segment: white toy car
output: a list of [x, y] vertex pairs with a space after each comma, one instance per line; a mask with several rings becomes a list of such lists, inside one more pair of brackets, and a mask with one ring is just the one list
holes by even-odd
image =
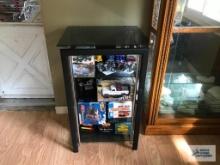
[[108, 87], [103, 87], [102, 90], [102, 94], [104, 98], [105, 96], [105, 98], [110, 96], [113, 97], [121, 97], [125, 95], [129, 95], [130, 91], [129, 93], [129, 85], [123, 85], [119, 83], [115, 83], [117, 84], [113, 84]]

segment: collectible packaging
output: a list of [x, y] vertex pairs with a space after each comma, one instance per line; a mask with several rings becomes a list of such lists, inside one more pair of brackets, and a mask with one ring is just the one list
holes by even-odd
[[98, 125], [98, 131], [102, 133], [113, 133], [114, 131], [114, 125], [111, 123], [106, 123], [102, 125]]
[[96, 66], [98, 72], [103, 74], [104, 75], [109, 76], [107, 75], [122, 76], [130, 76], [135, 74], [135, 71], [137, 67], [137, 56], [133, 55], [109, 55], [107, 56], [103, 56], [103, 59], [97, 58], [95, 58], [99, 60], [95, 60], [98, 62]]
[[124, 79], [106, 80], [97, 80], [97, 95], [98, 101], [125, 101], [130, 100], [133, 98], [134, 92], [134, 85], [135, 81], [134, 78], [122, 78]]
[[97, 99], [97, 92], [96, 81], [95, 79], [87, 78], [80, 78], [76, 79], [76, 87], [78, 100], [81, 102], [87, 102], [96, 101]]
[[105, 133], [103, 134], [107, 133], [111, 133], [110, 134], [114, 133], [114, 125], [113, 123], [109, 123], [105, 122], [107, 123], [100, 125], [80, 125], [80, 131], [81, 131], [85, 133]]
[[79, 102], [78, 104], [79, 116], [80, 124], [83, 125], [87, 126], [90, 125], [94, 125], [105, 124], [106, 122], [106, 114], [105, 103], [103, 102]]
[[129, 134], [131, 131], [131, 125], [132, 127], [131, 122], [122, 122], [120, 123], [115, 123], [115, 134]]
[[95, 130], [93, 126], [91, 125], [81, 125], [80, 128], [82, 132], [89, 133], [93, 133]]
[[72, 56], [72, 61], [73, 65], [72, 63], [73, 71], [73, 77], [95, 77], [95, 60], [94, 56], [85, 56], [81, 55], [83, 56]]
[[132, 117], [132, 101], [126, 101], [124, 102], [109, 102], [108, 105], [108, 117], [109, 119], [122, 118], [128, 118]]

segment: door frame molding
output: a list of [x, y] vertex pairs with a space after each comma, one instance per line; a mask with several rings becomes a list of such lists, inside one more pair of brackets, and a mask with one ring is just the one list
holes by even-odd
[[175, 7], [177, 2], [176, 0], [172, 0], [166, 1], [167, 0], [162, 0], [161, 2], [160, 11], [157, 29], [152, 28], [156, 31], [157, 40], [156, 41], [156, 45], [155, 49], [156, 49], [155, 59], [156, 59], [153, 67], [152, 80], [152, 85], [150, 91], [149, 99], [147, 107], [147, 117], [146, 124], [149, 125], [154, 125], [156, 121], [158, 115], [158, 111], [160, 98], [162, 87], [162, 83], [165, 75], [167, 62], [168, 62], [169, 52], [170, 43], [172, 34], [174, 18], [175, 16]]

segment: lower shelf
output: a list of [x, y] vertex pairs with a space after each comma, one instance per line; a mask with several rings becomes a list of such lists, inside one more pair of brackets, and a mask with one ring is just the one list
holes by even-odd
[[81, 132], [80, 135], [81, 142], [114, 142], [127, 141], [131, 141], [131, 136], [129, 135], [118, 135], [110, 133], [89, 133]]

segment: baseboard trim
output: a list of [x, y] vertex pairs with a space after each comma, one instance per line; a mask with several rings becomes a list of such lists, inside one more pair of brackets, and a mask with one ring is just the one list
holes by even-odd
[[54, 99], [44, 99], [40, 98], [36, 99], [32, 98], [26, 99], [22, 99], [16, 98], [12, 99], [0, 98], [0, 107], [12, 108], [15, 107], [33, 107], [37, 106], [39, 107], [43, 106], [41, 107], [51, 106], [55, 106], [55, 102]]
[[56, 106], [55, 108], [56, 114], [67, 114], [68, 113], [67, 106]]

